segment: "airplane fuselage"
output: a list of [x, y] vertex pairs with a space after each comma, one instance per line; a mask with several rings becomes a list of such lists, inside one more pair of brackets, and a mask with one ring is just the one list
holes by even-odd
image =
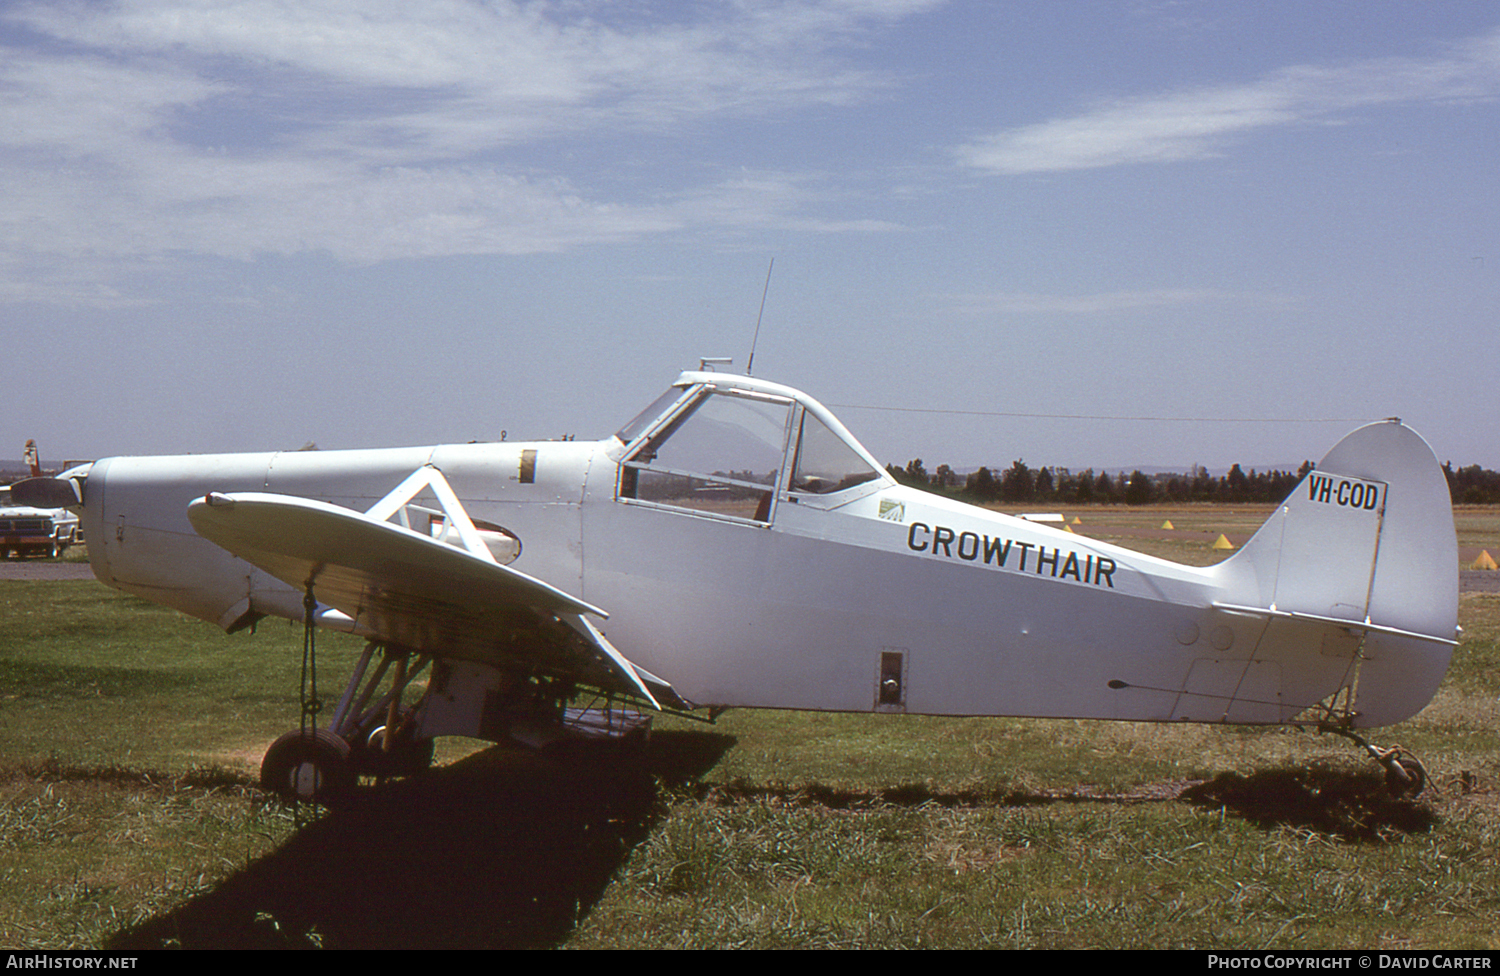
[[[784, 500], [770, 524], [728, 520], [618, 499], [619, 441], [465, 445], [391, 450], [108, 459], [93, 468], [85, 523], [95, 572], [105, 582], [228, 628], [249, 613], [301, 618], [303, 594], [195, 535], [185, 516], [187, 504], [209, 492], [266, 491], [311, 498], [358, 510], [365, 510], [414, 469], [429, 463], [442, 471], [472, 516], [503, 527], [521, 541], [515, 567], [609, 611], [601, 629], [631, 660], [671, 681], [684, 698], [706, 705], [957, 714], [1086, 715], [1103, 718], [1217, 719], [1225, 716], [1225, 702], [1180, 697], [1181, 676], [1194, 665], [1239, 673], [1252, 655], [1265, 622], [1210, 609], [1222, 587], [1214, 571], [1182, 566], [885, 481], [831, 507], [820, 497]], [[1284, 711], [1240, 705], [1234, 717], [1276, 721]], [[1129, 659], [1120, 657], [1117, 634], [1148, 635]], [[1108, 687], [1111, 680], [1126, 680], [1136, 689], [1126, 695]]]

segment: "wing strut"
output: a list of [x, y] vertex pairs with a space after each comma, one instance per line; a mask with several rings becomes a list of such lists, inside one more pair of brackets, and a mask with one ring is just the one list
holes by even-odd
[[638, 673], [636, 667], [611, 644], [601, 631], [579, 613], [561, 613], [558, 618], [577, 631], [596, 648], [601, 651], [620, 673], [625, 676], [653, 707], [660, 711], [662, 707], [651, 693]]
[[466, 550], [475, 556], [493, 564], [498, 564], [493, 554], [483, 540], [459, 499], [439, 469], [429, 463], [415, 471], [365, 513], [367, 517], [383, 522], [388, 521], [399, 512], [401, 527], [410, 528], [405, 508], [424, 488], [431, 487], [438, 500], [444, 514], [457, 530]]
[[[384, 522], [399, 514], [403, 527], [410, 528], [407, 523], [406, 506], [424, 489], [430, 487], [437, 497], [443, 513], [457, 530], [466, 550], [472, 554], [493, 564], [498, 564], [489, 548], [483, 541], [462, 503], [438, 468], [429, 463], [416, 470], [365, 513], [367, 517]], [[631, 663], [609, 642], [602, 632], [579, 613], [563, 612], [557, 617], [574, 630], [601, 653], [612, 666], [658, 711], [661, 707]]]

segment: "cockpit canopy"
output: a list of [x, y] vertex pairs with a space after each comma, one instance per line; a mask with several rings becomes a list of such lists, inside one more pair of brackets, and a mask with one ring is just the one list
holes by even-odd
[[684, 373], [675, 385], [615, 435], [627, 447], [620, 474], [619, 496], [622, 500], [691, 510], [700, 514], [768, 524], [778, 496], [829, 496], [887, 479], [877, 463], [824, 407], [795, 390], [744, 377], [713, 373]]

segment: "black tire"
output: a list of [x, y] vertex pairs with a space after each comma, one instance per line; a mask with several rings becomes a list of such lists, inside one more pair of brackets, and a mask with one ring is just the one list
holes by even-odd
[[354, 795], [357, 779], [351, 763], [349, 746], [342, 738], [325, 729], [317, 729], [305, 734], [300, 731], [289, 732], [277, 739], [266, 752], [261, 767], [261, 789], [288, 803], [315, 802], [333, 809], [345, 804]]

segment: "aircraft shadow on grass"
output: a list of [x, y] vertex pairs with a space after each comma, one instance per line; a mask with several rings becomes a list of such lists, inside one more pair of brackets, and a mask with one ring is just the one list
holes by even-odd
[[303, 828], [281, 847], [185, 905], [116, 934], [105, 946], [112, 949], [155, 948], [464, 948], [547, 947], [561, 943], [598, 900], [613, 876], [657, 821], [659, 785], [692, 780], [712, 767], [735, 742], [731, 736], [704, 732], [659, 732], [639, 756], [538, 756], [497, 747], [410, 780], [393, 782]]
[[1179, 783], [1157, 783], [1116, 792], [1085, 786], [1056, 790], [1031, 790], [1002, 787], [990, 789], [942, 791], [923, 783], [902, 784], [877, 790], [846, 790], [815, 783], [796, 786], [736, 782], [712, 786], [698, 785], [700, 796], [711, 791], [722, 799], [773, 799], [781, 803], [814, 804], [832, 809], [855, 809], [881, 805], [911, 807], [1027, 807], [1060, 804], [1130, 804], [1177, 801], [1208, 809], [1223, 809], [1266, 829], [1282, 827], [1315, 831], [1348, 840], [1379, 841], [1394, 835], [1429, 831], [1439, 820], [1431, 806], [1405, 797], [1392, 797], [1382, 772], [1335, 762], [1261, 770], [1247, 776], [1233, 771], [1184, 787]]
[[[600, 756], [589, 746], [571, 745], [579, 753], [544, 756], [497, 747], [411, 780], [393, 782], [303, 828], [283, 846], [185, 905], [116, 934], [104, 948], [505, 948], [558, 946], [599, 900], [614, 875], [660, 820], [659, 788], [692, 783], [717, 764], [736, 739], [713, 732], [657, 732], [648, 747], [634, 754]], [[1175, 798], [1201, 807], [1226, 809], [1263, 827], [1286, 826], [1367, 842], [1432, 828], [1438, 817], [1427, 804], [1389, 798], [1379, 773], [1331, 763], [1222, 775], [1181, 792]], [[843, 807], [872, 803], [1022, 806], [1071, 801], [1139, 802], [1128, 797], [1048, 796], [1021, 793], [953, 796], [901, 790], [859, 795], [813, 788], [797, 791], [803, 801]], [[726, 797], [785, 791], [730, 784]]]
[[1309, 830], [1353, 841], [1380, 841], [1393, 835], [1426, 832], [1438, 823], [1438, 815], [1428, 804], [1390, 795], [1380, 771], [1326, 762], [1261, 770], [1250, 775], [1228, 772], [1185, 790], [1178, 799], [1201, 807], [1225, 809], [1264, 828], [1285, 827]]

